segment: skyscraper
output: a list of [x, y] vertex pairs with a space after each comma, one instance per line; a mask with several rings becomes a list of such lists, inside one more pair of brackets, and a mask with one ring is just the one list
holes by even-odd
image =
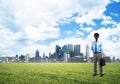
[[19, 58], [17, 53], [16, 56], [16, 62], [19, 62]]
[[87, 43], [86, 48], [86, 60], [88, 63], [90, 54], [89, 49], [89, 45]]
[[80, 56], [80, 45], [78, 44], [79, 45], [74, 45], [74, 56]]
[[56, 49], [55, 50], [57, 54], [58, 54], [58, 53], [61, 48], [59, 45], [56, 45]]
[[67, 55], [68, 51], [68, 46], [67, 45], [63, 45], [62, 49], [64, 53], [66, 53]]
[[25, 56], [25, 62], [29, 62], [29, 54], [28, 54], [26, 55]]
[[75, 56], [74, 55], [74, 49], [72, 44], [68, 44], [68, 53], [70, 56], [71, 57]]
[[37, 49], [35, 53], [35, 61], [38, 62], [39, 62], [39, 50]]
[[72, 44], [68, 44], [68, 50], [69, 52], [73, 51], [73, 45]]
[[59, 45], [56, 45], [56, 52], [58, 61], [62, 61], [63, 60], [64, 52]]

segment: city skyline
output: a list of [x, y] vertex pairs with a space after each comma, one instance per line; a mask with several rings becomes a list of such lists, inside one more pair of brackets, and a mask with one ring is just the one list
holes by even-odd
[[[93, 62], [93, 57], [91, 57], [89, 56], [89, 52], [90, 52], [88, 44], [86, 46], [86, 54], [84, 55], [81, 51], [80, 45], [76, 44], [78, 45], [67, 44], [62, 46], [56, 45], [56, 49], [54, 53], [49, 53], [49, 56], [45, 55], [45, 54], [44, 52], [42, 56], [41, 54], [40, 56], [39, 51], [40, 50], [36, 49], [34, 56], [30, 57], [32, 56], [29, 56], [29, 54], [23, 55], [22, 54], [20, 55], [16, 54], [16, 56], [12, 56], [0, 57], [0, 63], [8, 63], [15, 62], [13, 63], [17, 62], [15, 63], [22, 62], [30, 63], [35, 62], [33, 63], [37, 62], [38, 63], [47, 62], [51, 63], [62, 62], [60, 63], [65, 62]], [[118, 58], [112, 57], [111, 59], [109, 56], [105, 56], [104, 54], [104, 57], [107, 63], [108, 62], [120, 62], [120, 59]]]
[[[62, 46], [66, 44], [71, 44], [75, 45], [80, 44], [81, 50], [81, 51], [85, 56], [86, 50], [86, 45], [88, 44], [90, 48], [93, 40], [94, 40], [93, 35], [96, 32], [100, 33], [100, 39], [103, 43], [103, 45], [104, 53], [108, 56], [119, 58], [120, 58], [119, 51], [120, 53], [120, 33], [119, 35], [120, 29], [120, 0], [90, 0], [86, 2], [87, 1], [81, 0], [60, 0], [62, 1], [56, 0], [42, 0], [44, 1], [38, 0], [19, 0], [21, 1], [15, 0], [0, 0], [0, 31], [0, 57], [5, 56], [15, 56], [16, 54], [20, 55], [23, 54], [25, 55], [29, 53], [30, 56], [34, 56], [35, 50], [38, 49], [42, 54], [45, 53], [49, 56], [49, 52], [53, 53], [55, 50], [55, 46], [58, 45]], [[90, 57], [92, 57], [92, 52], [90, 49]]]

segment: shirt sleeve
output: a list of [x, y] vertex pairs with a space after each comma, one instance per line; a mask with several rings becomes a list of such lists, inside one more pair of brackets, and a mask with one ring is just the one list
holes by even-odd
[[93, 52], [94, 41], [92, 43], [91, 49]]
[[103, 45], [102, 41], [100, 45], [101, 45], [101, 53], [104, 54]]

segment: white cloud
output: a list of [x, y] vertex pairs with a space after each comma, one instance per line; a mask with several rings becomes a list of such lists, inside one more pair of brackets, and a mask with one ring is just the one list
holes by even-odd
[[17, 32], [19, 33], [15, 33], [8, 29], [1, 26], [0, 27], [0, 41], [1, 43], [0, 48], [6, 48], [11, 47], [15, 45], [17, 40], [21, 38], [22, 34], [23, 33]]
[[[103, 1], [105, 0], [90, 0], [86, 2], [87, 1], [79, 0], [65, 0], [67, 1], [61, 0], [62, 1], [56, 0], [51, 0], [53, 1], [47, 0], [42, 0], [44, 1], [38, 0], [22, 0], [18, 1], [14, 0], [8, 1], [10, 0], [6, 1], [2, 0], [1, 3], [4, 10], [6, 7], [6, 10], [2, 12], [5, 13], [7, 12], [5, 11], [9, 11], [12, 16], [14, 16], [14, 19], [13, 19], [16, 24], [22, 26], [23, 30], [24, 28], [24, 27], [33, 25], [38, 24], [46, 23], [48, 26], [52, 26], [52, 27], [57, 25], [60, 19], [64, 19], [68, 18], [72, 16], [72, 14], [77, 12], [83, 15], [79, 15], [82, 17], [78, 17], [75, 19], [77, 23], [84, 24], [82, 23], [87, 23], [89, 25], [97, 25], [93, 22], [93, 18], [94, 19], [100, 18], [104, 11], [106, 10], [105, 7], [109, 2], [109, 0]], [[7, 14], [5, 14], [7, 18], [8, 18]]]
[[68, 35], [73, 33], [74, 32], [70, 30], [66, 32]]
[[22, 37], [22, 33], [20, 32], [16, 32], [18, 33], [13, 32], [7, 28], [6, 28], [2, 26], [0, 26], [0, 43], [1, 41], [0, 46], [0, 55], [7, 56], [9, 56], [15, 54], [17, 48], [15, 48], [18, 43], [17, 41]]
[[[61, 0], [62, 1], [56, 0], [51, 0], [53, 1], [47, 0], [27, 0], [15, 1], [17, 0], [6, 1], [2, 0], [1, 4], [3, 4], [2, 6], [6, 7], [8, 10], [12, 10], [12, 13], [15, 18], [16, 23], [18, 23], [18, 24], [23, 26], [26, 25], [37, 24], [46, 23], [51, 26], [55, 26], [57, 24], [56, 21], [57, 21], [61, 18], [69, 17], [72, 16], [72, 13], [78, 11], [79, 7], [80, 8], [78, 3], [76, 2], [79, 0], [74, 1], [66, 0], [67, 1]], [[10, 8], [7, 8], [8, 7]]]
[[116, 16], [120, 16], [116, 13], [112, 13], [111, 11], [111, 15]]
[[87, 10], [85, 14], [81, 15], [78, 17], [76, 17], [75, 21], [80, 24], [82, 24], [86, 23], [88, 25], [96, 25], [93, 20], [96, 19], [102, 19], [102, 16], [104, 16], [103, 13], [106, 9], [106, 8], [100, 5], [101, 6], [98, 6], [91, 10]]
[[77, 22], [80, 23], [86, 22], [88, 24], [95, 24], [91, 21], [95, 18], [98, 18], [105, 10], [105, 8], [104, 8], [109, 2], [109, 0], [103, 1], [105, 0], [90, 0], [86, 2], [87, 1], [79, 0], [60, 0], [62, 1], [56, 0], [51, 0], [53, 1], [47, 0], [22, 0], [18, 1], [14, 0], [8, 1], [10, 0], [2, 0], [1, 3], [2, 7], [4, 7], [3, 9], [7, 8], [6, 9], [4, 12], [6, 13], [6, 11], [11, 11], [11, 13], [14, 17], [14, 19], [16, 22], [18, 24], [24, 27], [26, 25], [30, 25], [37, 24], [46, 23], [51, 26], [55, 26], [57, 24], [56, 22], [63, 18], [67, 18], [71, 17], [73, 13], [80, 12], [88, 12], [87, 14], [83, 15], [82, 16], [82, 17], [77, 19]]
[[[49, 52], [54, 52], [52, 51], [53, 49], [54, 50], [53, 48], [55, 48], [48, 45], [41, 45], [35, 44], [31, 44], [31, 45], [23, 47], [21, 47], [21, 51], [20, 49], [17, 54], [21, 55], [22, 54], [27, 55], [25, 54], [29, 54], [31, 56], [29, 57], [34, 57], [35, 56], [35, 52], [37, 48], [38, 49], [40, 53], [40, 56], [42, 56], [44, 52], [46, 55], [49, 55]], [[52, 49], [52, 50], [51, 50], [51, 47]]]
[[86, 28], [82, 28], [83, 31], [90, 32], [93, 30], [92, 27], [88, 27]]
[[35, 41], [40, 40], [44, 40], [48, 39], [57, 38], [59, 37], [59, 28], [49, 27], [45, 24], [40, 24], [42, 25], [34, 26], [29, 26], [25, 28], [25, 32], [28, 38], [29, 39]]
[[78, 36], [84, 36], [84, 33], [80, 31], [77, 30], [75, 35]]
[[112, 24], [114, 28], [114, 26], [118, 24], [114, 21], [112, 19], [110, 16], [104, 16], [103, 14], [102, 19], [104, 20], [100, 23], [105, 26], [106, 25]]

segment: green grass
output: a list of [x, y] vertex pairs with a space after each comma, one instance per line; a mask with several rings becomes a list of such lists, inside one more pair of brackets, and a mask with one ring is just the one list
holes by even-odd
[[[108, 64], [104, 67], [104, 71], [105, 75], [102, 77], [101, 78], [98, 72], [98, 75], [96, 77], [92, 77], [93, 71], [93, 63], [0, 63], [0, 84], [120, 84], [120, 63], [106, 63]], [[98, 71], [99, 73], [99, 70]]]

